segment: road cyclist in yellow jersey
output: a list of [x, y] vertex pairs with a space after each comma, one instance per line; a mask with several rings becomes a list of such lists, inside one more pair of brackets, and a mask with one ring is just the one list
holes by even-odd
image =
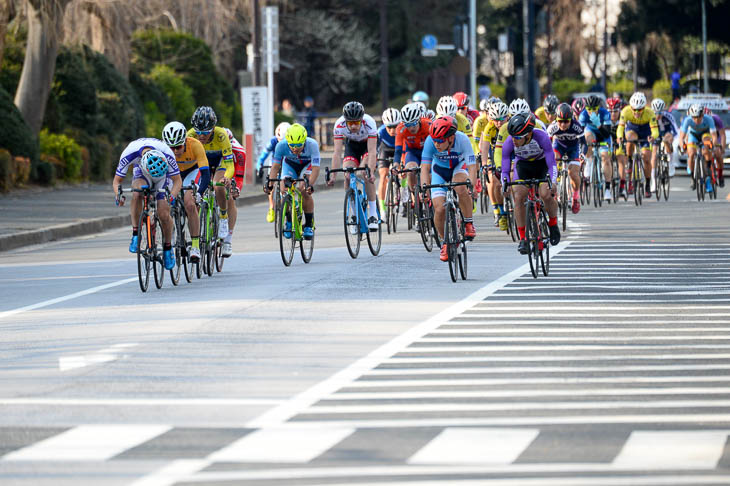
[[491, 201], [494, 209], [495, 223], [502, 231], [507, 231], [508, 227], [509, 221], [504, 209], [504, 198], [502, 193], [500, 171], [501, 173], [501, 159], [498, 166], [495, 159], [496, 145], [498, 137], [502, 132], [506, 133], [509, 117], [508, 106], [504, 103], [500, 101], [495, 101], [489, 107], [489, 115], [490, 121], [482, 132], [480, 139], [480, 151], [483, 155], [483, 162], [488, 161], [489, 166], [492, 171], [489, 182], [489, 192]]
[[202, 144], [195, 138], [186, 136], [187, 130], [182, 123], [175, 121], [169, 123], [163, 128], [162, 139], [167, 144], [174, 154], [183, 180], [182, 184], [185, 188], [195, 183], [199, 186], [196, 193], [189, 191], [184, 192], [183, 204], [186, 212], [191, 239], [190, 259], [192, 263], [199, 263], [201, 254], [199, 245], [200, 225], [196, 203], [200, 202], [202, 196], [210, 181], [210, 172], [206, 155]]
[[220, 215], [218, 238], [224, 239], [222, 253], [224, 257], [232, 256], [232, 249], [231, 238], [237, 215], [237, 209], [235, 203], [230, 195], [231, 181], [235, 173], [235, 167], [231, 143], [225, 128], [217, 126], [217, 117], [212, 108], [207, 106], [199, 106], [192, 117], [191, 123], [193, 128], [188, 131], [188, 136], [194, 136], [203, 144], [211, 171], [214, 171], [213, 180], [214, 184], [223, 182], [224, 186], [215, 186], [215, 195]]
[[535, 115], [537, 119], [541, 121], [547, 126], [548, 126], [556, 120], [557, 116], [556, 111], [559, 104], [559, 99], [554, 94], [549, 94], [545, 99], [542, 106], [535, 111]]
[[[646, 107], [647, 101], [643, 92], [634, 92], [629, 101], [629, 105], [621, 111], [617, 133], [618, 145], [625, 139], [627, 143], [627, 154], [630, 160], [638, 143], [641, 149], [644, 165], [644, 173], [646, 178], [645, 189], [645, 198], [650, 198], [652, 190], [651, 183], [655, 183], [652, 174], [658, 146], [654, 145], [650, 150], [650, 142], [659, 140], [659, 132], [656, 117], [652, 109]], [[634, 188], [635, 191], [642, 188]]]

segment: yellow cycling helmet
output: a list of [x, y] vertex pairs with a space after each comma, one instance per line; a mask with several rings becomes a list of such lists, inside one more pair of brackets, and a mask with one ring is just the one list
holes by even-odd
[[300, 145], [305, 143], [307, 138], [307, 132], [304, 126], [298, 123], [294, 123], [287, 129], [286, 134], [286, 139], [288, 144], [293, 145]]

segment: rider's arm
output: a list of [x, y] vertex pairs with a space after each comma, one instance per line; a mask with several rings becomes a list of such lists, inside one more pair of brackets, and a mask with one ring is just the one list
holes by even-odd
[[624, 138], [625, 129], [626, 123], [626, 110], [627, 108], [631, 109], [628, 106], [621, 111], [617, 130], [617, 138], [620, 140]]
[[182, 179], [179, 173], [170, 177], [173, 183], [173, 185], [171, 189], [170, 190], [170, 194], [173, 198], [177, 198], [182, 187]]
[[342, 167], [342, 161], [343, 151], [344, 145], [343, 138], [335, 138], [334, 143], [333, 155], [332, 160], [332, 169], [338, 169]]
[[[511, 180], [511, 157], [513, 150], [513, 142], [512, 137], [508, 136], [500, 150], [500, 156], [502, 157], [501, 164], [501, 179], [503, 182]], [[496, 154], [495, 159], [496, 161]]]
[[557, 178], [557, 168], [555, 158], [555, 154], [552, 147], [549, 136], [545, 135], [543, 136], [539, 136], [537, 140], [544, 153], [545, 158], [548, 169], [548, 173], [550, 177], [552, 185], [555, 186]]
[[651, 137], [655, 140], [659, 140], [659, 132], [657, 119], [653, 111], [646, 107], [647, 114], [651, 115], [649, 123], [651, 131]]
[[431, 183], [431, 174], [433, 158], [435, 150], [435, 147], [432, 140], [430, 136], [426, 138], [421, 156], [421, 163], [420, 167], [421, 171], [421, 184], [427, 185]]
[[371, 177], [375, 177], [375, 171], [377, 163], [377, 137], [369, 136], [367, 140], [368, 160], [368, 165], [371, 171]]
[[312, 139], [308, 139], [306, 143], [311, 146], [311, 173], [309, 177], [309, 185], [314, 186], [318, 177], [320, 170], [320, 155], [319, 146], [317, 142]]
[[396, 130], [395, 142], [394, 161], [395, 165], [400, 165], [403, 153], [405, 149], [404, 145], [405, 141], [404, 133], [405, 129], [401, 130], [401, 125], [399, 125]]

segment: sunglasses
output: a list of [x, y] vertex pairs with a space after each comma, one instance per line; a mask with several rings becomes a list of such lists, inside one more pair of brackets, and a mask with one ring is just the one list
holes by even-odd
[[175, 146], [170, 146], [170, 148], [171, 150], [176, 151], [184, 148], [186, 146], [183, 144]]
[[505, 121], [506, 117], [500, 117], [498, 118], [494, 118], [491, 120], [501, 122]]
[[405, 127], [412, 127], [416, 126], [419, 122], [419, 120], [415, 120], [417, 121], [406, 123], [404, 123]]
[[432, 138], [432, 140], [436, 143], [437, 143], [441, 144], [446, 142], [448, 140], [445, 138]]
[[348, 126], [360, 126], [362, 123], [362, 121], [347, 121], [346, 124]]
[[568, 123], [572, 120], [570, 119], [562, 119], [558, 118], [557, 121], [559, 123]]
[[288, 143], [288, 146], [293, 149], [300, 148], [304, 146], [304, 143]]
[[516, 140], [520, 140], [524, 139], [528, 137], [528, 135], [515, 135], [511, 137]]
[[205, 136], [210, 134], [213, 130], [197, 130], [196, 128], [195, 132], [198, 136], [199, 135]]

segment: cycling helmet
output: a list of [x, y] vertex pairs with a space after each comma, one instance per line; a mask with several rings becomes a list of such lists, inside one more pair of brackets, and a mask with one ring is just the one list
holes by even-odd
[[586, 104], [587, 108], [594, 110], [599, 108], [601, 104], [601, 98], [595, 95], [589, 95], [586, 99]]
[[535, 126], [535, 119], [533, 113], [518, 113], [511, 118], [508, 124], [508, 128], [507, 129], [510, 136], [524, 136], [532, 132]]
[[351, 101], [344, 105], [343, 110], [343, 115], [346, 121], [361, 121], [365, 113], [363, 105], [359, 102], [355, 101]]
[[487, 99], [482, 99], [479, 104], [479, 110], [482, 111], [488, 111], [490, 103], [491, 102]]
[[217, 123], [217, 118], [213, 109], [208, 106], [200, 106], [195, 111], [192, 117], [191, 122], [194, 129], [198, 131], [206, 131], [213, 130]]
[[468, 108], [468, 107], [470, 100], [469, 96], [466, 93], [462, 92], [456, 92], [458, 93], [454, 93], [453, 97], [455, 100], [457, 104], [458, 108]]
[[433, 110], [429, 109], [428, 109], [426, 113], [425, 117], [428, 118], [433, 121], [436, 117], [436, 113]]
[[556, 95], [550, 94], [544, 99], [543, 106], [546, 112], [547, 113], [552, 115], [556, 113], [557, 106], [559, 105], [559, 100]]
[[280, 141], [284, 138], [286, 134], [288, 129], [290, 128], [291, 124], [287, 122], [282, 122], [277, 126], [275, 130], [275, 134], [276, 138]]
[[412, 99], [413, 102], [417, 102], [419, 101], [425, 103], [423, 104], [428, 104], [429, 98], [428, 94], [423, 91], [418, 91], [413, 94]]
[[500, 101], [491, 104], [488, 115], [493, 120], [504, 120], [508, 115], [508, 108], [506, 104]]
[[382, 121], [385, 126], [389, 128], [396, 127], [401, 121], [401, 114], [399, 110], [394, 108], [388, 108], [383, 112], [382, 117]]
[[169, 147], [179, 147], [185, 143], [187, 131], [182, 123], [174, 121], [165, 125], [162, 132], [162, 139]]
[[703, 115], [703, 109], [701, 105], [695, 103], [690, 106], [687, 113], [689, 116], [693, 118], [698, 117]]
[[432, 138], [443, 139], [451, 136], [455, 134], [457, 130], [457, 124], [455, 118], [448, 116], [444, 116], [436, 119], [431, 125], [430, 130], [430, 134]]
[[712, 115], [712, 111], [709, 107], [705, 106], [703, 111], [705, 115], [707, 115], [711, 116]]
[[652, 110], [657, 114], [665, 110], [666, 109], [666, 105], [664, 101], [660, 98], [656, 98], [652, 101], [651, 106]]
[[436, 113], [441, 116], [442, 115], [454, 117], [457, 111], [457, 104], [452, 96], [444, 96], [440, 98], [436, 108]]
[[167, 173], [168, 165], [167, 160], [164, 154], [158, 150], [152, 149], [144, 153], [142, 157], [140, 166], [143, 172], [149, 174], [150, 177], [157, 179], [164, 177]]
[[630, 97], [629, 103], [632, 109], [637, 111], [643, 109], [646, 105], [646, 97], [643, 92], [636, 92]]
[[606, 104], [609, 110], [612, 111], [620, 110], [621, 108], [622, 103], [620, 99], [621, 98], [614, 97], [607, 99]]
[[557, 106], [556, 110], [556, 114], [557, 120], [561, 121], [570, 120], [573, 118], [573, 114], [571, 106], [567, 103], [562, 103]]
[[575, 118], [579, 118], [581, 113], [582, 113], [585, 108], [585, 100], [582, 98], [577, 98], [573, 101], [572, 105], [573, 115]]
[[523, 114], [530, 113], [531, 110], [527, 101], [521, 98], [516, 98], [510, 103], [509, 107], [509, 111], [510, 115]]
[[414, 104], [418, 106], [420, 110], [421, 116], [422, 117], [426, 115], [427, 109], [426, 105], [422, 102], [414, 102]]
[[297, 145], [304, 144], [307, 138], [307, 132], [304, 126], [298, 123], [294, 123], [288, 128], [286, 132], [286, 136], [287, 144], [293, 145]]
[[414, 124], [422, 117], [421, 112], [421, 103], [409, 103], [402, 108], [401, 113], [402, 120], [405, 125], [410, 125]]

